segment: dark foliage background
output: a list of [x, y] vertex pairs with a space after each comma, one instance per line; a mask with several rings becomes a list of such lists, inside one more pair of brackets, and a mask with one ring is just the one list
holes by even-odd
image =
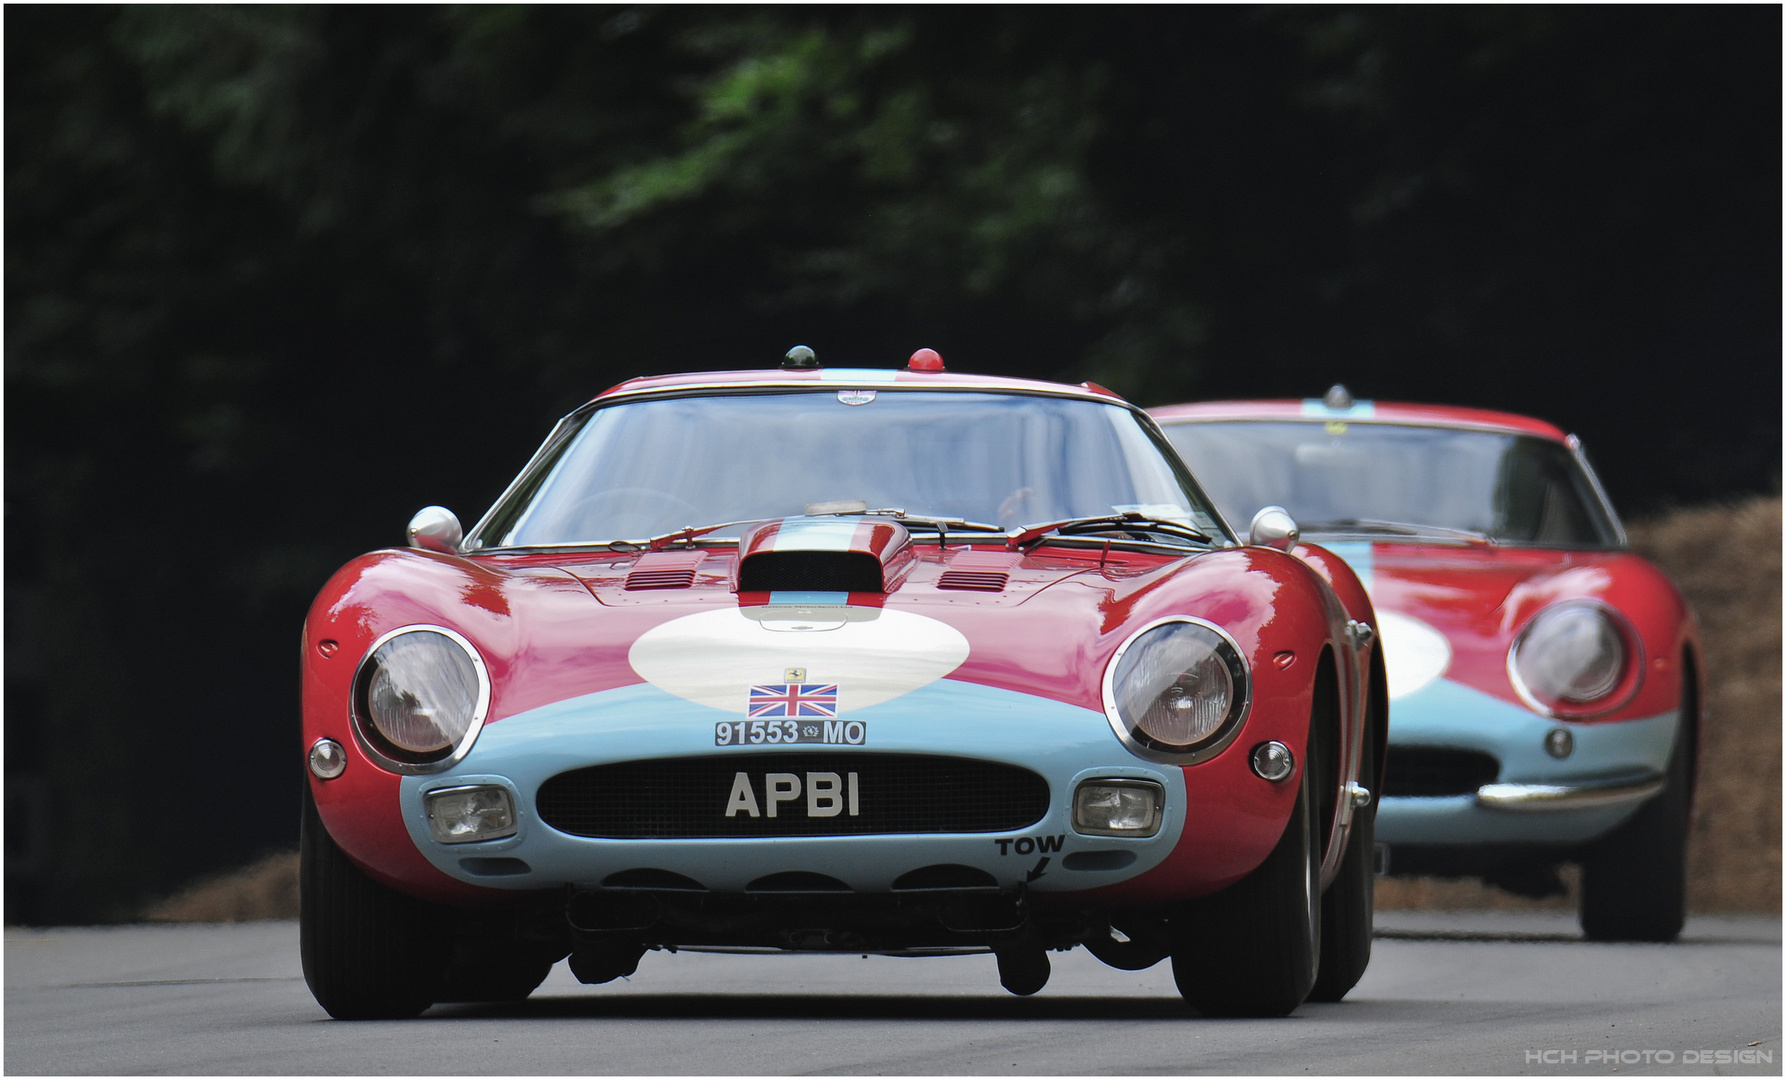
[[893, 366], [918, 345], [936, 346], [957, 369], [1103, 382], [1146, 404], [1225, 395], [1309, 396], [1342, 379], [1362, 396], [1465, 403], [1539, 414], [1582, 434], [1626, 514], [1780, 486], [1781, 11], [1777, 8], [375, 8], [6, 7], [6, 920], [46, 922], [116, 918], [195, 875], [293, 841], [298, 789], [296, 643], [306, 603], [337, 564], [394, 540], [413, 509], [437, 501], [475, 518], [563, 411], [634, 373], [770, 365], [795, 341], [833, 362]]

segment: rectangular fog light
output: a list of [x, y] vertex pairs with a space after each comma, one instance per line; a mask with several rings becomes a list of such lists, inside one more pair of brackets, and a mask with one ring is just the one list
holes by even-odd
[[445, 845], [497, 839], [514, 835], [517, 831], [516, 816], [510, 794], [506, 788], [499, 785], [476, 785], [435, 790], [424, 794], [424, 805], [433, 839]]
[[1073, 808], [1073, 828], [1079, 833], [1093, 835], [1147, 837], [1158, 833], [1163, 812], [1163, 788], [1158, 784], [1146, 780], [1086, 780], [1075, 792]]

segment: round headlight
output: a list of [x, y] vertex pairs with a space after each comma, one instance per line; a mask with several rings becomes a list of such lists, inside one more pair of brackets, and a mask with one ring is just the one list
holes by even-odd
[[1145, 628], [1121, 647], [1106, 670], [1105, 705], [1119, 737], [1136, 751], [1173, 760], [1211, 756], [1237, 731], [1249, 699], [1248, 674], [1238, 650], [1221, 630], [1201, 622], [1173, 618]]
[[435, 627], [406, 627], [380, 638], [363, 662], [355, 685], [355, 711], [360, 732], [382, 763], [399, 771], [424, 771], [426, 766], [443, 767], [462, 755], [483, 719], [490, 691], [481, 659], [467, 641], [451, 631]]
[[1566, 603], [1542, 611], [1517, 638], [1509, 654], [1509, 670], [1517, 689], [1532, 703], [1543, 709], [1584, 705], [1603, 700], [1620, 686], [1629, 666], [1624, 636], [1604, 609], [1592, 603]]

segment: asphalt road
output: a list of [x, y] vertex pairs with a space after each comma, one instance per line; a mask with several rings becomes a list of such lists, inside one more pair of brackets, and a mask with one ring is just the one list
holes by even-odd
[[648, 955], [632, 980], [601, 987], [581, 987], [561, 963], [531, 1001], [513, 1006], [437, 1006], [417, 1022], [331, 1022], [312, 1000], [300, 976], [295, 923], [5, 931], [4, 1069], [8, 1074], [619, 1073], [719, 1074], [872, 1073], [1490, 1073], [1782, 1073], [1781, 923], [1775, 918], [1697, 918], [1677, 945], [1606, 945], [1581, 942], [1571, 919], [1550, 915], [1382, 913], [1371, 969], [1345, 1003], [1306, 1006], [1282, 1020], [1218, 1021], [1196, 1018], [1179, 1002], [1166, 964], [1135, 974], [1107, 968], [1082, 951], [1055, 955], [1055, 975], [1041, 995], [1019, 1000], [1001, 990], [989, 956], [913, 959], [809, 956]]

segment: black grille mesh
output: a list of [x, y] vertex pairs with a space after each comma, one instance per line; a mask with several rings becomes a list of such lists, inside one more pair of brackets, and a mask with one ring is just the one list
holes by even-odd
[[763, 552], [746, 558], [740, 568], [739, 589], [746, 592], [763, 591], [879, 592], [883, 590], [883, 567], [874, 555], [856, 552], [794, 551], [790, 552]]
[[[1049, 786], [1041, 776], [1016, 766], [953, 757], [866, 753], [736, 753], [700, 758], [664, 759], [610, 764], [570, 771], [548, 779], [537, 792], [539, 818], [555, 829], [578, 836], [625, 839], [654, 839], [924, 833], [1012, 832], [1038, 822], [1049, 810]], [[807, 773], [834, 773], [841, 778], [857, 774], [859, 814], [809, 818], [805, 788]], [[776, 819], [766, 817], [766, 773], [790, 773], [802, 779], [801, 797], [778, 804]], [[738, 772], [747, 773], [761, 816], [724, 816]]]
[[1386, 796], [1427, 797], [1473, 794], [1479, 787], [1495, 782], [1499, 772], [1499, 762], [1491, 755], [1475, 751], [1445, 748], [1391, 746], [1388, 751], [1384, 784]]

